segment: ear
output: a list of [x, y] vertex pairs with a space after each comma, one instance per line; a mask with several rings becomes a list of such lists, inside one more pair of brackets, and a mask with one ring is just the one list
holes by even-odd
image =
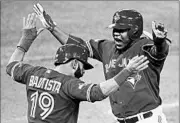
[[77, 70], [78, 66], [78, 61], [75, 59], [71, 61], [71, 65], [74, 70]]

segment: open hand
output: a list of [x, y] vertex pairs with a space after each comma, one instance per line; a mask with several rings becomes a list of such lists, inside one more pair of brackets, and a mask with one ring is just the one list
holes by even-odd
[[136, 56], [129, 60], [127, 67], [126, 65], [126, 70], [127, 68], [130, 72], [135, 73], [139, 72], [147, 68], [148, 66], [149, 60], [148, 62], [147, 57], [146, 57], [142, 55], [140, 56]]
[[165, 29], [164, 24], [160, 23], [157, 24], [155, 21], [152, 21], [152, 30], [154, 34], [155, 37], [158, 38], [159, 38], [163, 39], [167, 37], [167, 29]]
[[28, 14], [27, 20], [24, 16], [23, 19], [23, 30], [25, 30], [29, 32], [28, 30], [32, 30], [30, 31], [33, 33], [33, 37], [34, 35], [35, 37], [41, 33], [44, 29], [45, 28], [40, 28], [37, 32], [36, 28], [36, 24], [37, 16], [35, 13], [30, 13], [32, 14]]
[[155, 21], [152, 21], [152, 33], [153, 39], [155, 42], [156, 43], [160, 43], [165, 40], [165, 39], [171, 43], [171, 40], [167, 38], [167, 30], [164, 26], [164, 24], [160, 23], [157, 24]]
[[53, 30], [56, 25], [55, 21], [54, 23], [53, 20], [51, 18], [46, 12], [42, 6], [38, 3], [36, 4], [35, 4], [33, 8], [38, 17], [42, 23], [44, 27], [51, 31], [53, 31]]
[[18, 44], [17, 43], [17, 47], [21, 48], [21, 50], [24, 50], [22, 51], [27, 52], [29, 48], [35, 39], [44, 29], [42, 28], [37, 31], [36, 26], [36, 19], [37, 17], [35, 13], [31, 13], [33, 14], [28, 14], [27, 20], [24, 16], [23, 19], [23, 27], [22, 36]]

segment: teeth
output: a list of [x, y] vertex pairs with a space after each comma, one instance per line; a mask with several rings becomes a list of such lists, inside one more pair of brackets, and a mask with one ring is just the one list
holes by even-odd
[[118, 42], [116, 41], [117, 46], [118, 45], [121, 45], [122, 43], [123, 42]]

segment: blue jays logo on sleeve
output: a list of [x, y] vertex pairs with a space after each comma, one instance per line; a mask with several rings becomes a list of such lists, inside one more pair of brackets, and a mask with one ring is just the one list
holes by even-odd
[[[111, 69], [115, 68], [114, 69], [117, 67], [124, 68], [127, 66], [128, 62], [130, 59], [124, 58], [122, 58], [121, 61], [117, 61], [120, 63], [116, 64], [117, 60], [115, 59], [111, 59], [109, 63], [110, 64], [107, 64], [105, 65], [106, 73], [110, 72], [110, 68]], [[137, 74], [134, 74], [127, 78], [126, 81], [134, 90], [138, 81], [139, 82], [140, 79], [141, 81], [141, 75], [139, 73], [135, 73]]]

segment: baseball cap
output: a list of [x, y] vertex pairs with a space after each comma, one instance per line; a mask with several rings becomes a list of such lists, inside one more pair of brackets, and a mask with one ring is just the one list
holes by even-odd
[[115, 14], [113, 16], [112, 24], [109, 25], [108, 28], [113, 28], [121, 30], [129, 29], [134, 28], [138, 27], [137, 28], [141, 25], [142, 25], [143, 21], [142, 15], [138, 12], [136, 10], [124, 9], [123, 10], [115, 12]]
[[88, 51], [84, 48], [78, 45], [72, 44], [67, 44], [60, 46], [57, 51], [56, 53], [54, 65], [63, 64], [64, 64], [70, 61], [71, 60], [76, 59], [80, 61], [84, 64], [84, 69], [87, 70], [91, 69], [94, 67], [87, 61], [88, 59]]

